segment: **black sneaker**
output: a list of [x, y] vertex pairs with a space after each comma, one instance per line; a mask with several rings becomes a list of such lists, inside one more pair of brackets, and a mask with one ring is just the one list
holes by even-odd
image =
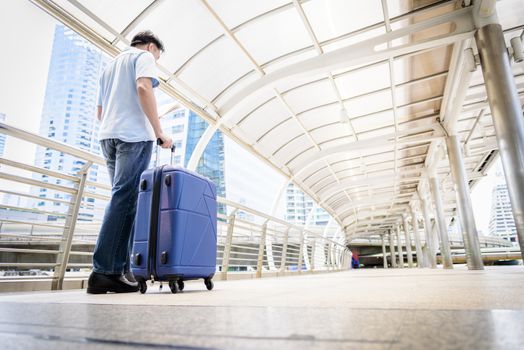
[[138, 283], [129, 281], [122, 275], [106, 275], [94, 272], [92, 272], [88, 280], [87, 293], [92, 294], [104, 294], [109, 292], [120, 293], [124, 293], [137, 292], [139, 289]]

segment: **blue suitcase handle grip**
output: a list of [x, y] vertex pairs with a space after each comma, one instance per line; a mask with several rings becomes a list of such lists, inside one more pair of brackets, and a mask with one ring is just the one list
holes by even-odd
[[[161, 146], [163, 144], [163, 140], [159, 138], [157, 138], [156, 142], [158, 146]], [[171, 152], [174, 153], [175, 151], [175, 145], [172, 145], [171, 148]]]

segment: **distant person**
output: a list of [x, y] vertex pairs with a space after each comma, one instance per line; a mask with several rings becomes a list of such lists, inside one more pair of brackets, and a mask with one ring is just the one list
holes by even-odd
[[352, 252], [352, 268], [356, 269], [359, 268], [360, 268], [359, 255], [357, 252]]
[[111, 292], [119, 293], [136, 292], [139, 288], [130, 271], [130, 251], [140, 176], [150, 163], [154, 139], [162, 139], [162, 148], [170, 148], [173, 140], [162, 132], [158, 114], [156, 100], [153, 89], [159, 85], [156, 70], [156, 63], [164, 49], [162, 42], [149, 30], [137, 34], [132, 39], [131, 46], [120, 54], [109, 64], [100, 77], [100, 88], [97, 109], [97, 117], [101, 122], [99, 137], [103, 154], [105, 158], [112, 187], [112, 195], [106, 209], [93, 257], [93, 270], [88, 281], [87, 293], [97, 294]]

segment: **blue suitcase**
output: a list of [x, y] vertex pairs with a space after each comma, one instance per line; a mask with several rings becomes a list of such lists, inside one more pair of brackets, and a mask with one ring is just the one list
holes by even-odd
[[184, 288], [184, 281], [203, 278], [208, 291], [213, 288], [213, 278], [216, 268], [217, 234], [217, 218], [216, 185], [208, 179], [182, 168], [165, 165], [144, 171], [141, 176], [139, 193], [135, 220], [134, 239], [131, 258], [131, 269], [140, 287], [140, 292], [145, 293], [147, 289], [146, 280], [167, 281], [172, 292], [176, 293]]

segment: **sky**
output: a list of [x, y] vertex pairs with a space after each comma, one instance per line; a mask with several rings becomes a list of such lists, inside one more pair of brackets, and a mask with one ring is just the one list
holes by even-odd
[[[7, 114], [6, 123], [25, 130], [38, 133], [51, 54], [54, 29], [56, 21], [28, 1], [6, 0], [0, 2], [0, 32], [4, 33], [2, 37], [2, 55], [0, 55], [0, 74], [3, 82], [0, 86], [0, 112]], [[35, 146], [27, 143], [8, 137], [4, 157], [30, 163], [34, 162]], [[11, 189], [22, 190], [28, 186], [15, 185]], [[0, 186], [6, 186], [5, 182], [0, 182]], [[14, 185], [10, 182], [9, 187]]]
[[[0, 75], [4, 84], [0, 84], [0, 112], [7, 114], [8, 124], [33, 132], [38, 133], [40, 118], [42, 110], [55, 26], [58, 22], [28, 1], [10, 0], [1, 0], [0, 5], [0, 32], [13, 34], [3, 36], [3, 53], [0, 57]], [[491, 201], [491, 189], [494, 179], [494, 166], [487, 177], [478, 184], [471, 195], [478, 228], [487, 234], [488, 230]], [[32, 165], [34, 160], [35, 147], [8, 137], [5, 155], [6, 159], [14, 159]], [[225, 146], [240, 156], [242, 152], [228, 141]], [[27, 186], [16, 185], [11, 189], [22, 190], [27, 190]], [[275, 171], [275, 184], [280, 184], [282, 180]], [[5, 182], [0, 181], [0, 186], [7, 186]], [[234, 197], [240, 197], [237, 190]], [[268, 175], [269, 168], [263, 172]], [[276, 191], [277, 186], [272, 190]]]

